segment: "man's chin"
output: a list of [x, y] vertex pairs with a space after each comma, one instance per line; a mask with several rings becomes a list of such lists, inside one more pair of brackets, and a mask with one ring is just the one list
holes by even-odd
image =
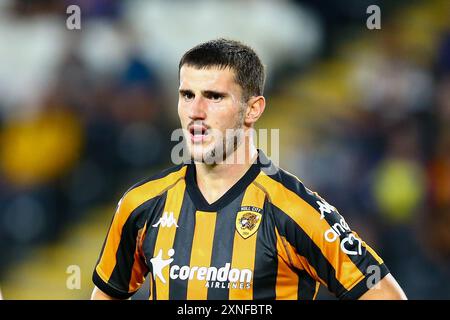
[[204, 163], [206, 158], [207, 158], [208, 153], [210, 153], [210, 150], [206, 149], [203, 145], [191, 145], [189, 149], [189, 152], [192, 160], [196, 162]]
[[216, 164], [221, 162], [222, 155], [217, 153], [218, 152], [214, 152], [214, 148], [202, 148], [197, 146], [190, 149], [190, 152], [191, 158], [194, 162], [201, 163], [209, 164], [211, 165]]
[[197, 153], [193, 152], [195, 153], [191, 153], [191, 159], [196, 163], [198, 163], [213, 164], [211, 163], [216, 161], [210, 159], [212, 158], [206, 153]]

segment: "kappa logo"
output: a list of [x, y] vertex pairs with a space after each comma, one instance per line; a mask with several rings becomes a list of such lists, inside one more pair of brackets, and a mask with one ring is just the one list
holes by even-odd
[[177, 222], [175, 218], [174, 217], [174, 213], [165, 211], [162, 216], [157, 223], [153, 224], [152, 226], [156, 228], [157, 227], [160, 225], [162, 226], [160, 227], [171, 227], [174, 225], [177, 229], [178, 227]]
[[322, 199], [322, 201], [317, 201], [315, 202], [319, 205], [319, 209], [321, 214], [320, 220], [324, 219], [325, 215], [325, 213], [331, 214], [330, 213], [334, 212], [332, 211], [337, 211], [335, 207], [329, 204], [329, 203]]

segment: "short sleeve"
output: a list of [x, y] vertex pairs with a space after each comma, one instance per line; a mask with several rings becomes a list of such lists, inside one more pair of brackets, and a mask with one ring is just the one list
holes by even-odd
[[383, 261], [371, 247], [361, 239], [357, 233], [353, 231], [337, 210], [316, 194], [309, 191], [304, 200], [296, 201], [297, 207], [290, 208], [281, 214], [279, 225], [280, 232], [287, 241], [296, 260], [293, 267], [304, 269], [312, 278], [326, 286], [338, 299], [357, 299], [390, 272]]
[[331, 262], [329, 273], [335, 273], [335, 278], [343, 286], [339, 289], [334, 291], [337, 297], [344, 299], [356, 299], [366, 292], [380, 280], [390, 272], [384, 262], [372, 248], [354, 231], [353, 231], [345, 220], [334, 207], [329, 205], [325, 200], [321, 199], [316, 201], [320, 215], [320, 219], [326, 221], [326, 224], [320, 224], [322, 227], [320, 231], [313, 234], [313, 241], [317, 242], [321, 248], [321, 250]]
[[141, 250], [141, 241], [145, 226], [140, 227], [137, 221], [139, 213], [129, 200], [125, 195], [119, 203], [108, 232], [96, 266], [93, 275], [93, 283], [100, 289], [107, 294], [115, 298], [126, 299], [133, 295], [142, 285], [149, 270], [147, 266]]

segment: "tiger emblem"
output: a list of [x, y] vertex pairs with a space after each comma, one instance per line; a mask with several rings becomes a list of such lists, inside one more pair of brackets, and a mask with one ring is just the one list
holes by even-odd
[[239, 219], [239, 223], [240, 223], [242, 229], [246, 229], [250, 231], [254, 228], [259, 220], [259, 216], [251, 212], [247, 212]]

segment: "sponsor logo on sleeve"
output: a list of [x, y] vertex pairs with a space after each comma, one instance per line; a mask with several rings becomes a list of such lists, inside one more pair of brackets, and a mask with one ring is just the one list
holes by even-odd
[[332, 243], [339, 239], [343, 234], [347, 235], [341, 239], [340, 246], [341, 250], [348, 255], [362, 255], [362, 240], [357, 237], [352, 233], [350, 228], [343, 217], [341, 217], [340, 221], [332, 225], [329, 229], [325, 231], [324, 236], [326, 241]]

